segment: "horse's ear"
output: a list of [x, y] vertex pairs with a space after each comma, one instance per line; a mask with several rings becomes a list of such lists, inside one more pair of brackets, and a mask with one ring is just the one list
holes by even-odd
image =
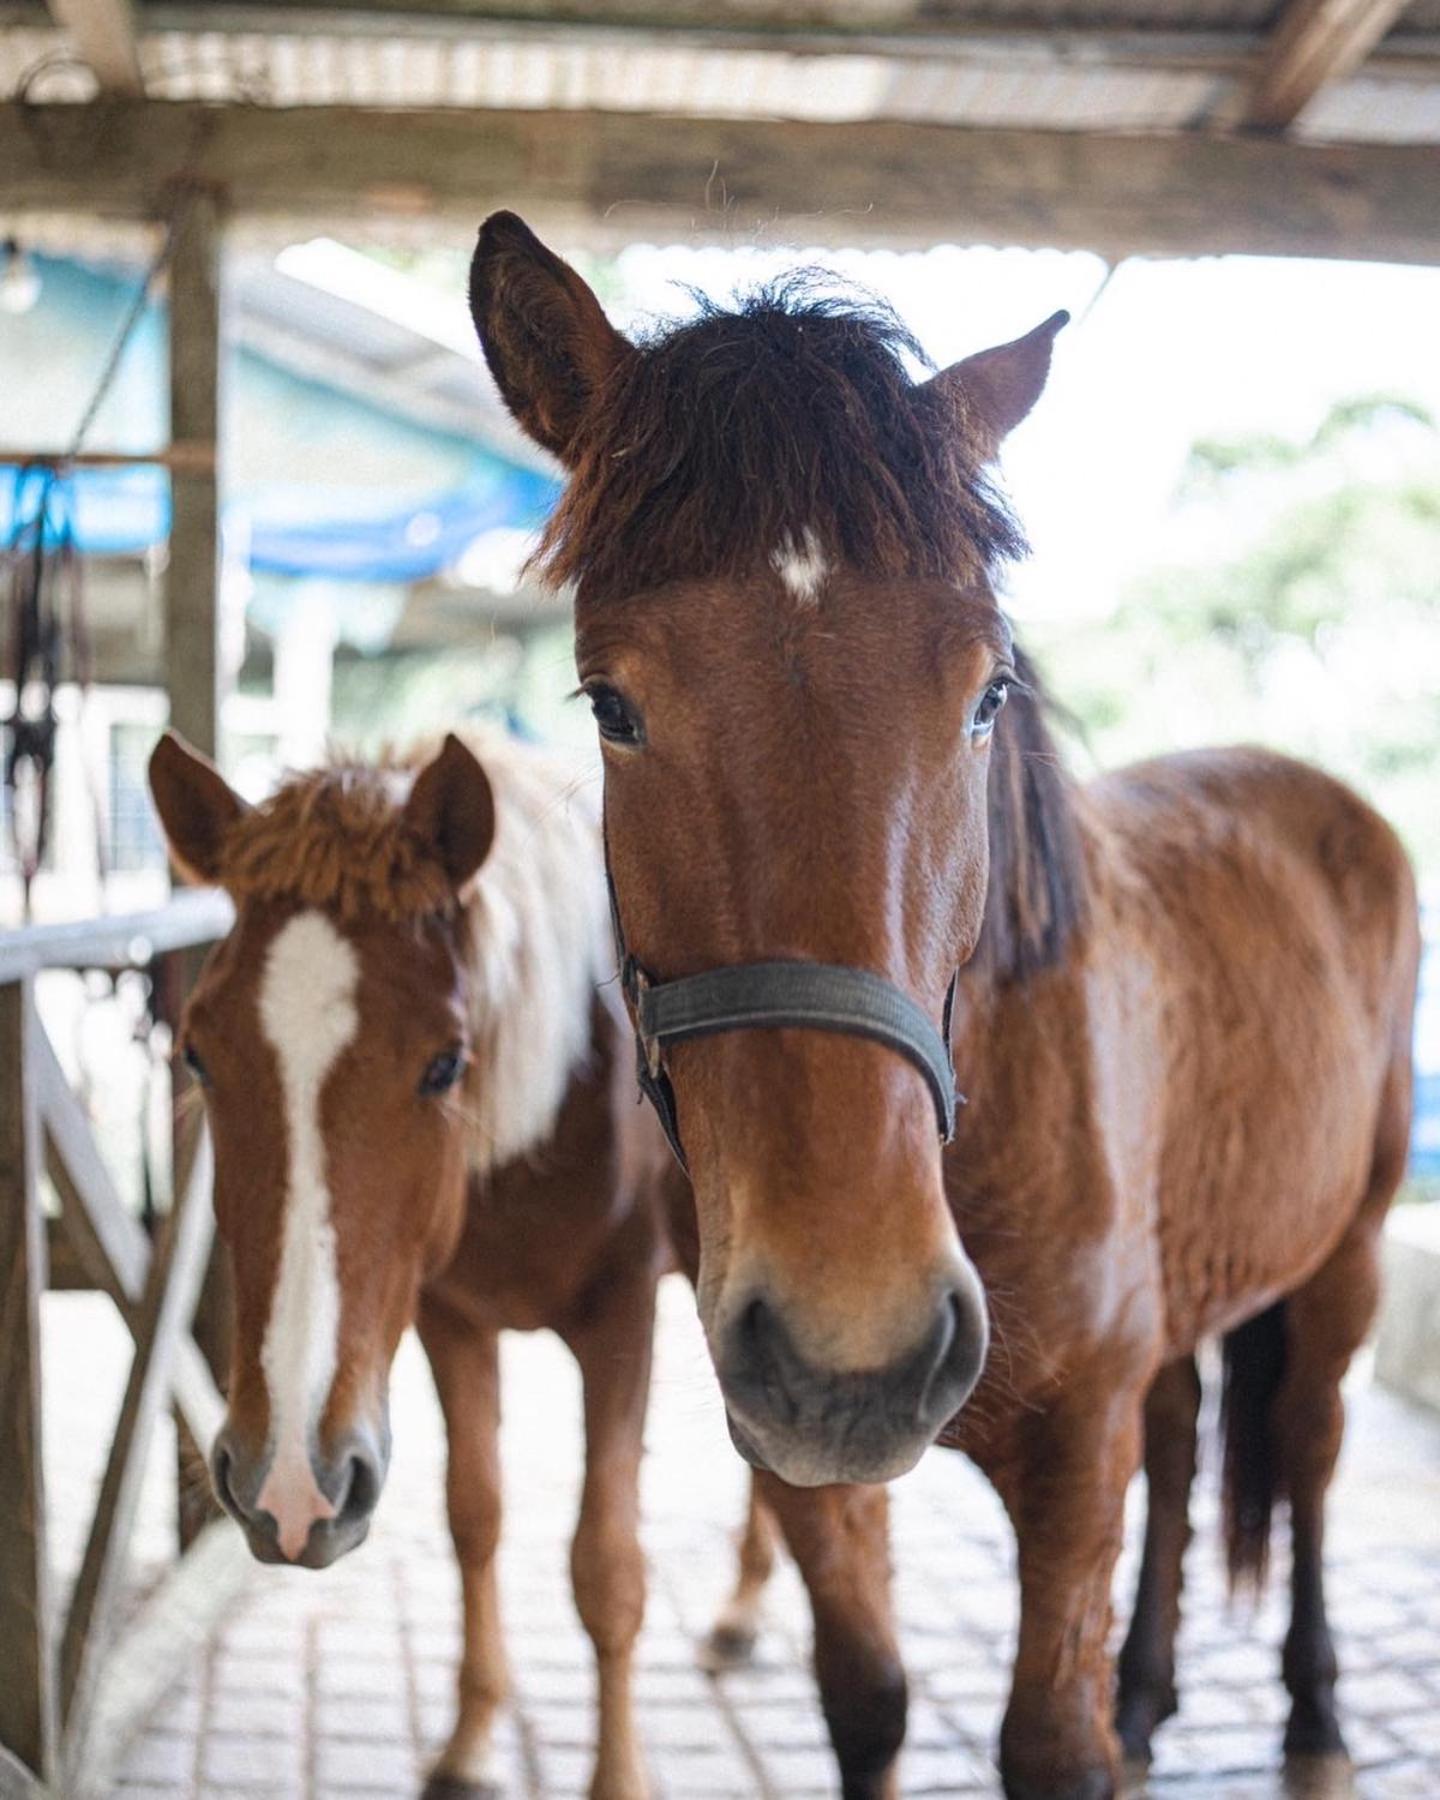
[[572, 464], [578, 431], [596, 394], [613, 370], [636, 353], [632, 345], [609, 323], [593, 291], [571, 267], [549, 250], [515, 214], [497, 211], [482, 226], [471, 266], [469, 291], [471, 311], [488, 366], [509, 409], [531, 437], [567, 465]]
[[439, 863], [457, 894], [466, 886], [483, 864], [493, 843], [495, 824], [494, 794], [485, 771], [471, 750], [453, 733], [447, 734], [439, 754], [418, 773], [403, 812], [404, 825], [420, 840]]
[[1062, 309], [1025, 335], [1009, 343], [982, 351], [945, 368], [924, 385], [926, 390], [945, 400], [958, 400], [978, 433], [983, 460], [993, 460], [1007, 435], [1029, 414], [1045, 387], [1051, 365], [1054, 337], [1069, 322], [1070, 314]]
[[172, 730], [167, 730], [156, 744], [148, 764], [149, 789], [175, 864], [189, 881], [212, 884], [219, 880], [223, 842], [230, 829], [248, 810], [247, 804], [230, 788], [214, 764]]

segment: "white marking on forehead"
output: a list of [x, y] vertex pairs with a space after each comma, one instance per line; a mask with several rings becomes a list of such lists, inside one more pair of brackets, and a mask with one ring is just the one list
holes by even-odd
[[270, 944], [259, 990], [261, 1031], [276, 1053], [286, 1111], [288, 1165], [281, 1258], [261, 1358], [271, 1405], [272, 1460], [258, 1504], [278, 1519], [282, 1551], [292, 1558], [302, 1550], [313, 1519], [333, 1516], [333, 1508], [317, 1486], [310, 1458], [310, 1437], [333, 1381], [337, 1361], [340, 1301], [336, 1248], [320, 1120], [320, 1099], [325, 1078], [356, 1034], [359, 963], [355, 949], [322, 914], [308, 910], [289, 921]]
[[816, 605], [824, 581], [831, 571], [830, 565], [813, 530], [807, 526], [797, 540], [792, 539], [775, 551], [772, 557], [772, 564], [784, 585], [797, 600], [805, 605]]

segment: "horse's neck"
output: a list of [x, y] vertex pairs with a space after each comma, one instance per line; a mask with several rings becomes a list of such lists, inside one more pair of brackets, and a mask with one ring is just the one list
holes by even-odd
[[963, 1139], [968, 1128], [983, 1126], [986, 1133], [1045, 1128], [1044, 1121], [1063, 1112], [1075, 1084], [1088, 1082], [1089, 1037], [1085, 968], [1087, 959], [1088, 921], [1076, 922], [1055, 961], [1024, 976], [994, 969], [982, 954], [960, 970], [956, 985], [951, 1038], [957, 1085], [970, 1103], [961, 1110], [958, 1128]]
[[537, 780], [532, 773], [525, 789], [514, 776], [496, 791], [501, 820], [496, 849], [471, 898], [472, 992], [477, 1041], [485, 1047], [477, 1082], [479, 1110], [472, 1157], [477, 1168], [493, 1167], [536, 1149], [553, 1134], [574, 1071], [592, 1051], [592, 1000], [609, 952], [609, 916], [594, 825], [560, 784]]

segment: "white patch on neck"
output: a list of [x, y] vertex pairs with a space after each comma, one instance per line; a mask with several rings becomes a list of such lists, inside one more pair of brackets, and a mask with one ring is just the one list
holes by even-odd
[[596, 992], [614, 979], [614, 949], [600, 843], [597, 769], [588, 755], [581, 764], [493, 734], [469, 733], [467, 737], [490, 777], [498, 813], [494, 846], [469, 897], [473, 945], [472, 989], [476, 1066], [466, 1102], [472, 1119], [470, 1166], [482, 1176], [542, 1147], [554, 1132], [573, 1077], [590, 1055]]
[[320, 1099], [325, 1078], [356, 1034], [359, 963], [354, 948], [320, 912], [306, 911], [289, 921], [271, 942], [258, 994], [262, 1033], [276, 1053], [286, 1111], [288, 1163], [281, 1256], [261, 1358], [271, 1409], [272, 1461], [257, 1503], [277, 1519], [282, 1550], [292, 1558], [301, 1552], [313, 1519], [332, 1517], [334, 1509], [317, 1486], [310, 1458], [311, 1435], [329, 1392], [337, 1364], [340, 1302], [336, 1247], [320, 1120]]
[[815, 605], [818, 601], [822, 585], [831, 571], [830, 565], [813, 530], [807, 526], [797, 541], [792, 539], [773, 553], [772, 564], [784, 585], [797, 601], [804, 605]]

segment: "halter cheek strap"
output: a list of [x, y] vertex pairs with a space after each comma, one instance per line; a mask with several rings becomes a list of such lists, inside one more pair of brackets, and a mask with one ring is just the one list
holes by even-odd
[[688, 1166], [680, 1138], [674, 1090], [664, 1064], [665, 1045], [742, 1029], [765, 1028], [806, 1028], [865, 1038], [881, 1044], [909, 1060], [925, 1080], [934, 1102], [940, 1139], [947, 1144], [954, 1136], [957, 1096], [949, 1040], [956, 978], [947, 988], [941, 1030], [910, 996], [881, 976], [860, 968], [802, 961], [770, 961], [717, 968], [667, 982], [655, 982], [626, 949], [606, 845], [606, 874], [623, 987], [635, 1024], [638, 1086], [653, 1106], [672, 1149], [682, 1166]]

